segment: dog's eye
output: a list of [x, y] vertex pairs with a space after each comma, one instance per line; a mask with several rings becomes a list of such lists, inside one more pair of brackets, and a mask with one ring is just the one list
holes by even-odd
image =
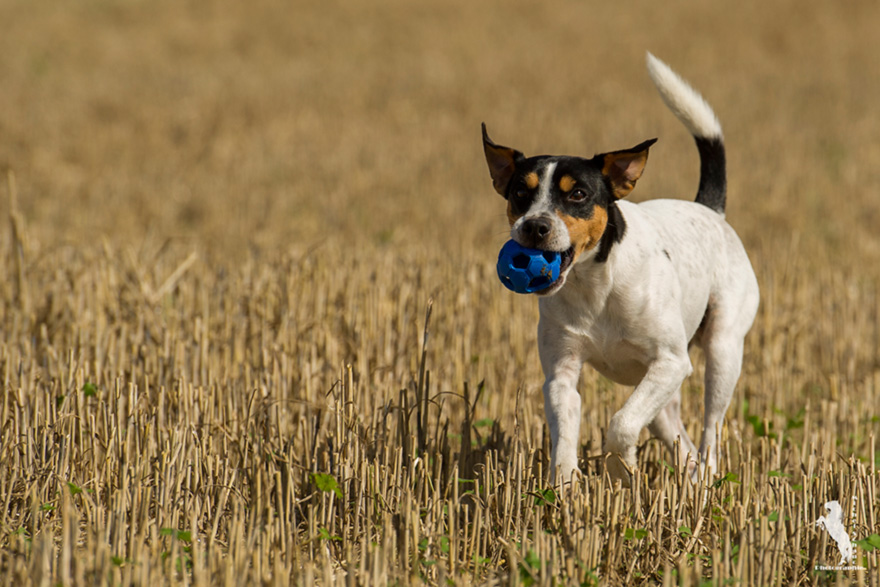
[[568, 200], [574, 202], [580, 202], [584, 201], [587, 197], [586, 191], [578, 187], [568, 194]]
[[523, 199], [529, 195], [529, 191], [527, 189], [523, 188], [519, 188], [514, 191], [514, 196], [519, 199]]

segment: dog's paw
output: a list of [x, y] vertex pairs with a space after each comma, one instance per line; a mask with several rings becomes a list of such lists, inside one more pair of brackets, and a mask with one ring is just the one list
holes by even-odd
[[558, 464], [558, 466], [552, 463], [550, 471], [550, 480], [555, 483], [566, 483], [575, 480], [577, 476], [581, 474], [576, 459], [569, 461], [563, 461]]
[[612, 481], [621, 481], [622, 485], [628, 488], [632, 486], [634, 471], [635, 467], [631, 467], [627, 464], [622, 456], [616, 453], [611, 453], [607, 455], [605, 460], [606, 468]]
[[701, 473], [705, 473], [703, 469], [700, 465], [697, 460], [692, 457], [688, 457], [686, 463], [687, 476], [694, 485], [698, 484]]

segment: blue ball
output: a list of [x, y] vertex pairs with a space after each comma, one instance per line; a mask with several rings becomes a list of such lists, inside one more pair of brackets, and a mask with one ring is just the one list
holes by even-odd
[[517, 293], [532, 293], [543, 290], [551, 286], [560, 277], [561, 254], [558, 252], [527, 248], [510, 239], [501, 249], [497, 264], [497, 273], [502, 283], [509, 289]]

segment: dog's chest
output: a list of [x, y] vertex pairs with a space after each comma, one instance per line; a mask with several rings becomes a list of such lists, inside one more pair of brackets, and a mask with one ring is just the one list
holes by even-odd
[[582, 307], [567, 307], [563, 304], [547, 304], [541, 309], [555, 326], [548, 329], [552, 332], [551, 336], [564, 338], [566, 342], [562, 347], [576, 354], [607, 378], [625, 385], [636, 385], [644, 376], [651, 359], [651, 337], [636, 324], [631, 323], [615, 313], [604, 311], [592, 312]]
[[649, 361], [648, 353], [638, 343], [636, 338], [621, 330], [620, 325], [603, 320], [592, 328], [571, 333], [577, 337], [583, 359], [604, 376], [619, 383], [627, 385], [636, 385], [645, 375]]

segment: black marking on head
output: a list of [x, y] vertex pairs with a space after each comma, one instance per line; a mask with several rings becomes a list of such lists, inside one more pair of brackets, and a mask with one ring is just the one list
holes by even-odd
[[592, 219], [596, 205], [604, 209], [615, 200], [609, 189], [602, 172], [602, 162], [595, 159], [585, 159], [573, 157], [557, 157], [552, 159], [556, 164], [556, 168], [550, 182], [550, 195], [552, 204], [555, 210], [561, 214], [580, 219]]
[[671, 260], [671, 257], [669, 253], [669, 252], [665, 249], [662, 250], [663, 254], [667, 257], [667, 259]]
[[536, 156], [522, 159], [517, 162], [516, 169], [509, 179], [504, 196], [508, 201], [508, 216], [511, 223], [528, 212], [541, 188], [545, 168], [552, 158], [545, 156]]
[[[484, 147], [495, 187], [508, 201], [507, 215], [511, 225], [529, 212], [542, 189], [549, 189], [547, 206], [561, 218], [588, 220], [593, 218], [598, 206], [607, 216], [607, 222], [596, 246], [595, 263], [606, 263], [614, 244], [622, 241], [626, 231], [626, 223], [617, 205], [617, 200], [631, 190], [643, 168], [648, 149], [656, 139], [644, 142], [631, 149], [596, 155], [591, 159], [569, 156], [542, 156], [525, 157], [518, 151], [497, 145], [490, 140], [484, 129]], [[555, 163], [553, 177], [545, 177], [548, 167]], [[628, 163], [630, 158], [636, 160], [634, 166]]]
[[530, 212], [536, 204], [536, 199], [546, 190], [546, 197], [540, 205], [546, 207], [541, 213], [551, 212], [562, 219], [568, 229], [570, 238], [574, 240], [579, 253], [597, 246], [604, 233], [607, 216], [606, 212], [616, 201], [603, 172], [604, 161], [600, 156], [589, 159], [566, 156], [536, 156], [522, 159], [517, 165], [516, 172], [511, 176], [505, 196], [508, 201], [508, 219], [512, 226], [519, 218]]

